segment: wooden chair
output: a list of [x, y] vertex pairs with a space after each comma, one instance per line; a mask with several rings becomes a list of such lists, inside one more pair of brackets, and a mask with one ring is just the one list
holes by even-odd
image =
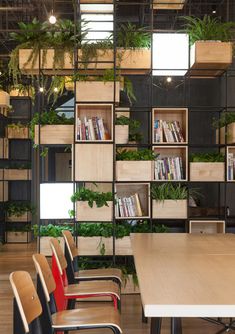
[[67, 273], [68, 279], [73, 279], [81, 281], [100, 280], [111, 280], [116, 282], [121, 288], [122, 280], [122, 274], [120, 269], [114, 268], [96, 269], [82, 270], [78, 270], [78, 258], [79, 252], [76, 246], [72, 235], [70, 231], [64, 230], [62, 232], [65, 242], [65, 257], [67, 261]]
[[75, 300], [79, 298], [85, 298], [107, 296], [111, 298], [116, 309], [120, 303], [120, 295], [119, 286], [115, 282], [109, 281], [83, 281], [76, 284], [68, 284], [68, 279], [66, 271], [67, 266], [67, 262], [59, 242], [56, 238], [51, 238], [50, 243], [52, 250], [52, 271], [55, 281], [56, 281], [55, 298], [58, 310], [60, 311], [69, 308], [74, 308]]
[[[13, 272], [10, 276], [10, 280], [19, 313], [24, 329], [23, 333], [36, 334], [51, 334], [61, 332], [68, 333], [68, 331], [77, 330], [88, 329], [109, 328], [113, 333], [118, 334], [122, 333], [120, 326], [120, 317], [119, 312], [112, 307], [82, 309], [72, 310], [67, 310], [60, 312], [51, 312], [50, 302], [53, 297], [53, 287], [55, 287], [55, 283], [45, 256], [38, 254], [34, 256], [34, 261], [38, 271], [39, 279], [42, 285], [43, 297], [42, 295], [43, 304], [41, 302], [35, 288], [32, 280], [28, 272], [22, 271]], [[47, 316], [42, 320], [42, 315], [47, 313]], [[21, 333], [17, 330], [15, 334]]]

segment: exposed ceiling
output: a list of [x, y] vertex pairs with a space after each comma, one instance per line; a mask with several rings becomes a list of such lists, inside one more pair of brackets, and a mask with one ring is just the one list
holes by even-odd
[[[73, 6], [74, 0], [15, 0], [11, 1], [5, 0], [0, 0], [0, 59], [6, 58], [15, 45], [13, 41], [11, 41], [9, 33], [18, 29], [18, 22], [30, 22], [35, 17], [42, 21], [46, 21], [53, 5], [56, 17], [74, 19], [74, 10], [78, 10], [79, 6], [78, 2]], [[180, 16], [185, 15], [191, 15], [202, 16], [205, 14], [212, 14], [212, 10], [216, 10], [216, 15], [221, 16], [225, 20], [233, 20], [235, 16], [235, 0], [186, 0], [183, 10], [153, 10], [153, 23], [154, 29], [163, 30], [179, 30], [181, 23]], [[116, 2], [117, 14], [117, 22], [125, 22], [129, 21], [144, 26], [149, 26], [151, 19], [150, 0], [121, 0]]]

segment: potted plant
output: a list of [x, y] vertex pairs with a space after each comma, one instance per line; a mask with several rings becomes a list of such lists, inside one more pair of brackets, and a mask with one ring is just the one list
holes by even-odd
[[30, 137], [36, 145], [41, 144], [72, 144], [74, 139], [73, 140], [74, 132], [74, 118], [67, 118], [64, 113], [60, 115], [55, 111], [51, 109], [50, 111], [46, 111], [41, 113], [35, 113], [30, 123]]
[[116, 159], [116, 181], [151, 181], [153, 177], [153, 162], [156, 157], [154, 151], [148, 149], [144, 149], [136, 151], [130, 151], [125, 149], [123, 150], [117, 150]]
[[9, 243], [29, 243], [31, 240], [31, 232], [30, 225], [27, 225], [22, 228], [23, 227], [8, 227], [8, 229], [5, 234], [6, 234], [6, 242]]
[[187, 219], [187, 205], [188, 189], [180, 184], [164, 183], [160, 185], [153, 185], [151, 189], [152, 203], [152, 215], [153, 219]]
[[82, 187], [75, 192], [71, 198], [71, 202], [76, 202], [76, 221], [112, 221], [113, 200], [113, 196], [111, 192], [103, 192], [95, 191]]
[[225, 144], [225, 141], [227, 144], [231, 144], [235, 143], [235, 113], [233, 112], [222, 112], [219, 119], [214, 119], [213, 121], [213, 125], [216, 129], [216, 143], [219, 144]]
[[118, 144], [127, 144], [129, 139], [129, 130], [130, 118], [125, 116], [119, 116], [121, 117], [116, 117], [115, 124], [115, 143]]
[[[194, 71], [190, 72], [194, 75], [206, 76], [210, 75], [213, 76], [220, 75], [232, 62], [232, 43], [230, 42], [233, 38], [233, 29], [235, 25], [234, 22], [221, 22], [219, 18], [206, 15], [202, 19], [191, 16], [183, 17], [186, 21], [185, 28], [185, 32], [189, 34], [191, 47], [190, 54], [191, 52], [190, 67]], [[202, 71], [196, 71], [200, 69]]]
[[58, 239], [62, 247], [63, 250], [64, 248], [64, 239], [62, 235], [62, 230], [66, 230], [67, 229], [71, 231], [73, 234], [73, 228], [72, 226], [68, 224], [56, 225], [51, 224], [45, 225], [39, 225], [41, 226], [35, 224], [32, 228], [33, 230], [34, 235], [37, 239], [38, 247], [40, 244], [40, 253], [45, 255], [46, 256], [51, 256], [52, 254], [51, 248], [50, 245], [50, 239], [53, 237]]
[[31, 171], [31, 165], [29, 164], [12, 164], [8, 166], [4, 166], [4, 179], [9, 181], [18, 180], [31, 180], [32, 176]]
[[191, 154], [190, 159], [190, 181], [224, 181], [225, 175], [225, 170], [224, 155], [220, 153], [213, 152], [211, 153], [199, 153]]
[[20, 122], [16, 122], [18, 123], [12, 123], [7, 125], [6, 130], [6, 137], [9, 139], [28, 139], [29, 137], [29, 129], [27, 125]]
[[36, 212], [36, 209], [34, 205], [31, 204], [33, 203], [27, 202], [21, 202], [13, 201], [11, 202], [7, 202], [5, 206], [6, 218], [8, 222], [26, 222], [31, 221], [32, 217]]
[[35, 88], [31, 85], [25, 85], [18, 83], [20, 84], [11, 85], [9, 89], [9, 95], [12, 97], [30, 97], [34, 102], [35, 96]]
[[9, 94], [0, 87], [0, 114], [2, 114], [2, 115], [7, 117], [9, 112], [11, 111], [10, 101], [10, 97]]

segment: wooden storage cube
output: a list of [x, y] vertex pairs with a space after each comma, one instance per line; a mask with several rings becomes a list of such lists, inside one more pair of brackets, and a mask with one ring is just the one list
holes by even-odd
[[129, 126], [127, 125], [115, 125], [115, 144], [127, 144], [129, 140]]
[[211, 221], [207, 220], [209, 221], [196, 220], [193, 220], [189, 221], [189, 233], [195, 233], [208, 234], [221, 233], [225, 233], [225, 221], [220, 220], [216, 221], [217, 220]]
[[[225, 133], [225, 127], [223, 127], [219, 129], [216, 130], [216, 144], [225, 144], [225, 141], [228, 144], [234, 144], [235, 142], [235, 123], [231, 123], [227, 125], [226, 136]], [[220, 137], [219, 135], [220, 133]]]
[[82, 256], [92, 255], [96, 255], [100, 256], [101, 254], [100, 249], [103, 242], [105, 249], [105, 255], [113, 255], [113, 238], [111, 237], [107, 238], [96, 236], [94, 237], [77, 237], [79, 251], [79, 255]]
[[119, 181], [151, 181], [153, 177], [153, 166], [154, 162], [152, 161], [116, 161], [116, 180]]
[[2, 90], [0, 90], [0, 106], [6, 106], [6, 107], [10, 106], [10, 95], [6, 92]]
[[79, 221], [107, 221], [111, 221], [113, 216], [113, 202], [111, 201], [107, 202], [109, 206], [105, 206], [98, 208], [94, 202], [92, 209], [89, 205], [87, 201], [77, 201], [76, 204], [76, 220]]
[[187, 219], [187, 200], [170, 200], [166, 199], [162, 201], [152, 200], [152, 218], [155, 219]]
[[23, 127], [17, 127], [17, 125], [14, 129], [14, 127], [8, 127], [10, 126], [6, 127], [6, 137], [9, 139], [28, 139], [29, 137], [29, 128], [27, 126]]
[[104, 182], [102, 181], [113, 182], [113, 144], [75, 144], [75, 181], [87, 181]]
[[221, 162], [190, 162], [190, 181], [208, 181], [206, 182], [215, 181], [221, 181], [221, 182], [225, 180], [225, 163]]
[[[76, 101], [79, 102], [114, 102], [114, 82], [110, 81], [105, 82], [101, 81], [77, 81], [76, 84]], [[120, 102], [120, 82], [116, 81], [115, 96], [115, 102], [118, 103]]]
[[32, 178], [32, 176], [31, 169], [4, 169], [4, 179], [7, 180], [11, 181], [18, 180], [31, 180]]
[[118, 118], [122, 116], [124, 116], [128, 118], [130, 117], [130, 108], [128, 107], [116, 107], [115, 110], [115, 114], [116, 118]]
[[37, 125], [35, 127], [35, 136], [34, 140], [35, 144], [39, 144], [39, 127], [40, 129], [40, 144], [73, 144], [74, 140], [74, 125], [65, 125], [61, 124], [63, 125], [45, 125], [41, 126]]
[[132, 250], [130, 236], [126, 236], [122, 238], [115, 239], [115, 255], [133, 255]]
[[232, 61], [232, 42], [208, 41], [197, 41], [191, 46], [190, 57], [190, 67], [191, 65], [190, 75], [203, 77], [204, 76], [217, 76], [222, 74], [224, 70], [225, 70], [231, 65]]
[[7, 138], [0, 138], [0, 159], [8, 159], [9, 157], [9, 143]]
[[8, 182], [6, 181], [0, 181], [0, 202], [4, 202], [8, 201]]
[[[168, 122], [175, 122], [173, 121], [179, 122], [179, 124], [183, 137], [184, 141], [180, 143], [185, 144], [188, 142], [188, 109], [186, 108], [153, 108], [152, 113], [153, 113], [152, 118], [152, 122], [153, 122], [152, 126], [153, 132], [152, 130], [153, 136], [153, 143], [157, 143], [156, 139], [155, 134], [154, 126], [155, 120], [160, 120]], [[169, 142], [167, 142], [163, 132], [163, 141], [159, 141], [159, 143], [164, 144], [169, 144]], [[176, 142], [170, 142], [170, 144], [179, 144], [179, 142], [175, 141]]]
[[[39, 238], [38, 236], [37, 241], [37, 249], [39, 249], [39, 242], [40, 244], [40, 254], [42, 254], [46, 256], [52, 256], [52, 251], [50, 245], [50, 239], [53, 237], [49, 236], [43, 236]], [[59, 237], [57, 238], [64, 252], [64, 239], [63, 237]]]
[[7, 221], [10, 222], [27, 222], [31, 221], [32, 217], [32, 214], [29, 212], [27, 212], [23, 214], [20, 216], [11, 215], [13, 216], [7, 216]]
[[[107, 141], [112, 141], [113, 139], [113, 105], [111, 104], [77, 104], [76, 107], [76, 141], [83, 142], [90, 142], [94, 141], [98, 142]], [[79, 131], [77, 122], [78, 118], [82, 121], [83, 121], [85, 116], [87, 119], [92, 119], [92, 117], [96, 117], [101, 118], [103, 119], [103, 123], [107, 130], [108, 134], [110, 137], [109, 139], [99, 140], [98, 139], [94, 140], [81, 140], [77, 139], [77, 135]]]
[[19, 231], [14, 231], [16, 232], [11, 231], [7, 231], [6, 233], [6, 237], [7, 243], [27, 243], [31, 241], [31, 232]]
[[183, 9], [185, 2], [185, 0], [153, 0], [153, 9], [157, 9], [171, 10], [179, 10]]
[[[54, 74], [59, 72], [60, 68], [53, 68], [54, 57], [55, 53], [54, 49], [41, 50], [41, 54], [40, 55], [41, 63], [39, 67], [39, 53], [36, 57], [36, 59], [33, 65], [33, 60], [29, 61], [28, 60], [30, 57], [32, 50], [33, 49], [20, 49], [19, 52], [19, 67], [22, 73], [29, 74], [38, 74], [39, 72], [39, 68], [46, 71], [47, 74]], [[74, 66], [73, 64], [73, 60], [68, 52], [64, 52], [64, 63], [62, 68], [60, 69], [69, 70], [70, 74], [73, 70]], [[42, 58], [46, 59], [44, 63], [42, 63]], [[65, 74], [64, 70], [63, 73]]]
[[138, 194], [142, 215], [136, 216], [128, 216], [122, 217], [117, 215], [117, 211], [116, 214], [116, 219], [121, 219], [138, 218], [142, 217], [143, 218], [149, 218], [150, 216], [150, 184], [148, 183], [128, 183], [130, 184], [124, 183], [119, 183], [117, 184], [116, 185], [116, 197], [119, 198], [127, 197], [132, 196], [135, 194]]
[[227, 149], [227, 181], [234, 182], [235, 180], [235, 147], [231, 146], [228, 146]]
[[[181, 157], [182, 161], [183, 174], [184, 178], [176, 181], [187, 181], [188, 177], [188, 147], [186, 146], [168, 146], [164, 147], [160, 146], [154, 146], [153, 149], [156, 154], [159, 154], [159, 156], [156, 160], [163, 158], [173, 157], [173, 158], [177, 157]], [[154, 170], [154, 180], [156, 180], [161, 182], [163, 181], [164, 182], [167, 180], [165, 179], [157, 179]], [[166, 181], [174, 181], [176, 180], [169, 179]]]

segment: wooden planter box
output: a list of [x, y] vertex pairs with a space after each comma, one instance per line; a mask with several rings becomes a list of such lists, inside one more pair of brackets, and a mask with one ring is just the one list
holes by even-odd
[[22, 215], [20, 216], [11, 215], [13, 216], [7, 216], [7, 221], [10, 222], [27, 222], [31, 221], [32, 217], [31, 213], [29, 212], [28, 214], [27, 212]]
[[153, 162], [151, 161], [116, 161], [116, 180], [119, 181], [151, 181], [153, 176]]
[[113, 144], [75, 144], [75, 181], [100, 182], [104, 181], [111, 182], [113, 181]]
[[[114, 82], [108, 81], [109, 82], [97, 81], [77, 81], [76, 84], [76, 101], [80, 103], [81, 102], [114, 102]], [[115, 100], [116, 104], [120, 102], [120, 82], [116, 82]]]
[[215, 181], [224, 181], [225, 177], [225, 163], [221, 162], [191, 162], [190, 165], [190, 181], [208, 181], [206, 182]]
[[[52, 253], [50, 245], [50, 239], [53, 237], [49, 236], [50, 237], [42, 236], [44, 237], [37, 238], [37, 249], [39, 246], [39, 241], [40, 243], [40, 254], [44, 254], [46, 256], [52, 256]], [[63, 250], [64, 252], [64, 241], [63, 237], [59, 237], [56, 239], [58, 239]]]
[[134, 285], [132, 278], [132, 275], [128, 275], [128, 279], [126, 283], [127, 284], [122, 284], [121, 290], [121, 294], [139, 294], [140, 292], [139, 287]]
[[225, 233], [225, 221], [208, 221], [192, 220], [190, 221], [189, 222], [189, 233], [210, 234], [221, 233]]
[[7, 231], [6, 233], [6, 237], [7, 243], [27, 243], [31, 241], [31, 232], [23, 232], [17, 231], [15, 232], [11, 231]]
[[24, 126], [26, 127], [21, 127], [17, 128], [9, 127], [6, 128], [6, 137], [9, 139], [28, 139], [29, 137], [29, 131], [28, 127]]
[[0, 138], [0, 159], [8, 159], [9, 157], [9, 143], [7, 138]]
[[32, 180], [31, 169], [4, 169], [4, 176], [5, 180], [10, 180], [8, 181], [17, 180]]
[[187, 200], [167, 200], [161, 201], [153, 200], [152, 203], [152, 218], [155, 219], [187, 219]]
[[127, 125], [115, 125], [115, 143], [118, 144], [127, 144], [129, 140], [129, 126]]
[[104, 206], [98, 209], [95, 203], [94, 204], [92, 208], [89, 206], [87, 201], [77, 201], [76, 204], [76, 220], [79, 221], [110, 221], [112, 220], [113, 212], [113, 203], [112, 201], [108, 202], [108, 206]]
[[[94, 236], [96, 237], [76, 237], [78, 238], [78, 242], [79, 254], [82, 256], [93, 255], [97, 255], [101, 256], [100, 251], [101, 244], [105, 244], [105, 254], [103, 255], [108, 255], [112, 256], [114, 252], [113, 251], [113, 239], [112, 237], [106, 238], [98, 236]], [[130, 238], [131, 237], [127, 236], [120, 239], [116, 239], [115, 242], [115, 254], [118, 255], [132, 255], [132, 250], [131, 245]]]
[[[226, 140], [226, 136], [227, 138], [227, 144], [234, 144], [235, 142], [235, 123], [231, 123], [227, 125], [227, 130], [225, 135], [225, 127], [223, 127], [219, 129], [216, 130], [216, 144], [225, 144]], [[220, 139], [219, 136], [219, 132], [220, 134]]]
[[29, 74], [38, 74], [39, 72], [39, 68], [46, 71], [47, 74], [54, 74], [59, 72], [59, 70], [64, 70], [63, 73], [66, 73], [66, 69], [70, 74], [74, 68], [73, 61], [71, 58], [69, 53], [67, 52], [64, 53], [64, 63], [63, 68], [59, 69], [58, 68], [54, 69], [53, 68], [54, 57], [55, 53], [54, 49], [48, 49], [46, 50], [45, 61], [43, 65], [42, 63], [43, 55], [43, 51], [42, 49], [40, 55], [41, 63], [39, 67], [39, 54], [36, 59], [33, 66], [32, 61], [28, 62], [28, 60], [30, 57], [32, 49], [20, 49], [19, 52], [19, 69], [20, 69], [22, 73]]
[[[40, 144], [72, 144], [74, 141], [74, 125], [65, 125], [61, 124], [63, 125], [46, 125], [40, 126]], [[34, 140], [35, 144], [39, 144], [39, 125], [35, 125], [35, 136]]]
[[208, 41], [198, 41], [191, 47], [190, 62], [191, 69], [190, 71], [191, 75], [200, 76], [200, 77], [207, 76], [217, 76], [222, 74], [224, 70], [225, 70], [231, 65], [232, 61], [232, 42]]
[[0, 202], [4, 202], [8, 201], [8, 182], [6, 181], [0, 181]]
[[10, 106], [10, 96], [7, 92], [0, 90], [0, 106], [6, 106], [6, 107]]
[[184, 3], [185, 5], [185, 0], [153, 0], [153, 9], [160, 9], [169, 10], [179, 10], [183, 9]]

